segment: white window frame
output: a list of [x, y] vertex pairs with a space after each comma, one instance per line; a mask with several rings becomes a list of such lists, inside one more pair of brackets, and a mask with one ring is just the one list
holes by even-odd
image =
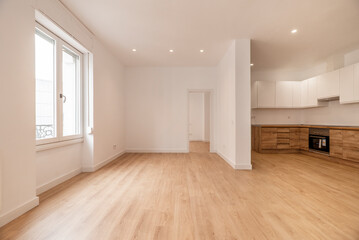
[[[35, 34], [37, 29], [55, 40], [55, 80], [55, 93], [56, 95], [54, 100], [55, 104], [56, 112], [55, 116], [56, 122], [56, 137], [52, 138], [42, 139], [36, 139], [36, 145], [38, 146], [68, 141], [76, 139], [83, 139], [83, 106], [84, 108], [83, 99], [83, 91], [84, 61], [84, 57], [83, 53], [78, 50], [59, 37], [49, 30], [37, 22], [36, 21], [35, 30]], [[59, 97], [62, 92], [62, 48], [66, 48], [74, 53], [79, 56], [79, 60], [77, 62], [79, 82], [79, 107], [80, 105], [79, 114], [79, 121], [80, 125], [79, 127], [80, 133], [76, 135], [67, 136], [63, 136], [63, 99]]]

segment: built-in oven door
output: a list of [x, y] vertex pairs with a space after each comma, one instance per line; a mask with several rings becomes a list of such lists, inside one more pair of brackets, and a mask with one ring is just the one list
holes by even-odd
[[310, 135], [309, 138], [309, 148], [315, 150], [329, 153], [329, 138], [330, 137], [326, 136]]

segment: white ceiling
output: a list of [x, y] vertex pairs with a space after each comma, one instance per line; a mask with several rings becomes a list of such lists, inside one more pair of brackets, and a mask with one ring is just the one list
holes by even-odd
[[[61, 0], [93, 33], [113, 51], [126, 66], [215, 66], [223, 56], [231, 39], [242, 38], [252, 38], [252, 61], [256, 70], [267, 70], [283, 68], [303, 68], [308, 67], [340, 51], [353, 49], [359, 45], [359, 0], [354, 0], [75, 0]], [[293, 35], [289, 32], [294, 28], [298, 28], [298, 33]], [[204, 49], [205, 53], [200, 54], [199, 49]], [[174, 49], [174, 53], [169, 53], [168, 49]], [[137, 52], [132, 52], [133, 48], [137, 48]]]

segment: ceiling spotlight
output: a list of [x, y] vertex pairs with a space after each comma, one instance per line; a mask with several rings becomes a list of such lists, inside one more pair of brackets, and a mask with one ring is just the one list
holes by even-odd
[[172, 49], [170, 49], [169, 52], [172, 53], [175, 51]]
[[253, 64], [252, 62], [250, 65], [251, 67], [255, 65]]
[[133, 53], [134, 52], [138, 51], [136, 49], [132, 49]]
[[290, 31], [292, 32], [290, 33], [294, 34], [298, 32], [298, 30], [296, 29], [294, 29]]
[[204, 53], [204, 50], [202, 49], [199, 51], [202, 53]]

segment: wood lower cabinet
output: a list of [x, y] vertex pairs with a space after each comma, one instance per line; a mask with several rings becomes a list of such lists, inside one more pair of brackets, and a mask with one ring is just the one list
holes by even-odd
[[252, 150], [259, 152], [260, 150], [260, 140], [261, 132], [260, 134], [261, 128], [256, 126], [252, 126]]
[[301, 128], [300, 131], [300, 149], [303, 150], [308, 151], [309, 149], [309, 128]]
[[277, 128], [255, 127], [252, 130], [252, 135], [255, 138], [260, 138], [260, 141], [256, 141], [254, 138], [252, 141], [255, 145], [251, 147], [256, 151], [267, 150], [299, 150], [300, 146], [300, 128]]
[[339, 158], [343, 158], [343, 130], [336, 130], [330, 129], [330, 151], [330, 156]]
[[300, 128], [290, 128], [290, 148], [296, 150], [296, 149], [300, 149]]
[[277, 128], [277, 149], [290, 149], [290, 129], [288, 128]]
[[277, 149], [277, 128], [261, 128], [261, 139], [260, 146], [261, 144], [261, 149], [268, 150], [272, 150]]
[[[294, 153], [300, 151], [309, 155], [309, 127], [270, 127], [252, 126], [252, 149], [255, 151], [265, 153]], [[344, 126], [343, 129], [330, 129], [330, 151], [329, 156], [321, 155], [317, 155], [322, 157], [340, 159], [348, 160], [359, 163], [359, 130], [351, 130]]]
[[354, 161], [359, 162], [359, 131], [342, 130], [343, 148], [342, 147], [343, 154], [342, 152], [343, 156], [344, 159]]

